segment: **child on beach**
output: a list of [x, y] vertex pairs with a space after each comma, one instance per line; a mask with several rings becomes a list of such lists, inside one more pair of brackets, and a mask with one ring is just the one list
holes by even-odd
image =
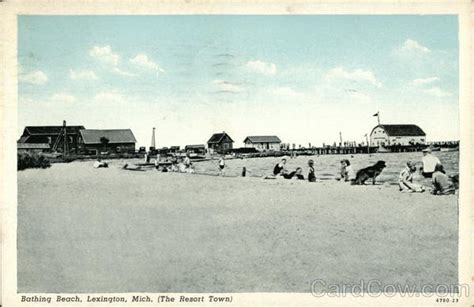
[[432, 180], [433, 188], [431, 192], [431, 194], [436, 195], [446, 195], [455, 194], [455, 187], [452, 181], [445, 173], [444, 168], [439, 162], [435, 167], [434, 171], [432, 175]]
[[341, 160], [341, 179], [342, 179], [347, 182], [348, 181], [352, 182], [354, 181], [356, 177], [356, 173], [349, 161], [348, 159], [343, 159], [345, 160]]
[[225, 157], [226, 156], [222, 155], [219, 161], [219, 165], [220, 175], [223, 176], [225, 175], [225, 170], [224, 172], [225, 166]]
[[422, 192], [425, 190], [423, 186], [414, 182], [413, 181], [413, 176], [416, 171], [416, 166], [413, 162], [409, 161], [408, 161], [405, 168], [400, 172], [398, 182], [399, 187], [400, 191], [405, 192]]
[[178, 162], [176, 158], [174, 156], [171, 160], [171, 164], [170, 171], [173, 172], [177, 172], [179, 171]]
[[314, 162], [311, 158], [308, 162], [309, 171], [308, 172], [308, 181], [311, 182], [316, 182], [316, 179], [314, 167]]

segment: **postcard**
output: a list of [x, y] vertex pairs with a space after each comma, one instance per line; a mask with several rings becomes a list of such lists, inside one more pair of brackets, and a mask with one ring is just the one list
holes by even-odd
[[335, 305], [446, 306], [470, 306], [472, 302], [472, 97], [471, 2], [392, 1], [217, 2], [59, 1], [6, 1], [2, 5], [2, 64], [4, 68], [2, 114], [2, 305], [7, 306], [177, 306], [331, 306]]

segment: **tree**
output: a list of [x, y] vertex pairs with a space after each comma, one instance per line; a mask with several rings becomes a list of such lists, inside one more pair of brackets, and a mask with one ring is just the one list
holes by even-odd
[[106, 150], [106, 148], [110, 140], [106, 137], [104, 137], [104, 136], [100, 138], [100, 141], [103, 146], [105, 152]]

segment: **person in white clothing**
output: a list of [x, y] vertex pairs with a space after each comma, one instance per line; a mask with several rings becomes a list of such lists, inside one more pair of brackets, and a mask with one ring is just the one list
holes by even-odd
[[426, 148], [421, 152], [423, 152], [423, 156], [422, 160], [423, 166], [423, 171], [422, 173], [425, 178], [431, 178], [437, 164], [441, 164], [440, 160], [435, 156], [431, 153], [431, 149], [430, 148]]
[[348, 159], [345, 159], [341, 161], [341, 177], [344, 181], [348, 181], [352, 182], [354, 181], [356, 177], [356, 173], [353, 167]]

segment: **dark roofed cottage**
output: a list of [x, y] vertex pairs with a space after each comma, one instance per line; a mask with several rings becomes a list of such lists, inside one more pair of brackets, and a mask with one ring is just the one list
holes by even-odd
[[[81, 148], [83, 152], [96, 154], [103, 151], [110, 152], [134, 152], [135, 150], [136, 140], [131, 129], [85, 129], [80, 131], [81, 139]], [[109, 141], [104, 141], [104, 138]]]
[[226, 153], [231, 151], [232, 150], [234, 141], [232, 139], [226, 132], [221, 132], [223, 133], [216, 133], [211, 136], [207, 143], [210, 151], [212, 153], [216, 152], [217, 153]]
[[[18, 141], [18, 149], [25, 150], [40, 150], [47, 151], [53, 148], [53, 147], [65, 127], [67, 136], [68, 144], [69, 149], [76, 152], [78, 151], [78, 147], [80, 135], [79, 132], [80, 130], [85, 129], [84, 126], [25, 126], [23, 133]], [[43, 144], [38, 146], [26, 145], [26, 144]], [[63, 148], [59, 145], [58, 149], [60, 150]]]

